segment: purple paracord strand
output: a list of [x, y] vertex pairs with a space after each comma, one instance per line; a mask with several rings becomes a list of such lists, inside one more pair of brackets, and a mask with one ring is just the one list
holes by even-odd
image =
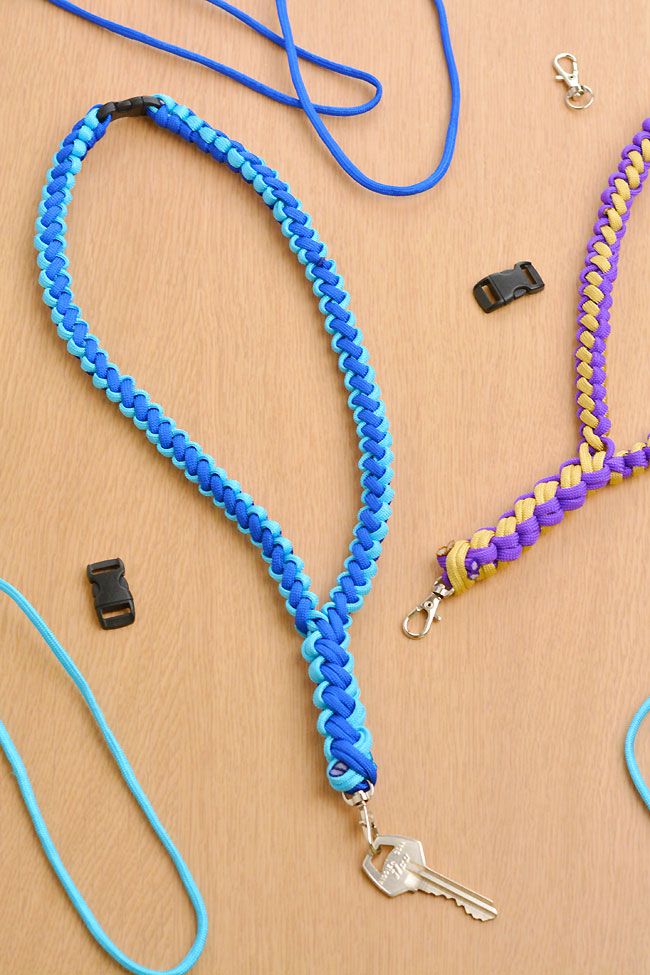
[[[609, 271], [604, 272], [591, 262], [597, 252], [594, 245], [604, 241], [601, 227], [608, 225], [607, 212], [615, 207], [612, 201], [612, 194], [617, 192], [614, 180], [622, 178], [628, 183], [626, 172], [629, 164], [629, 152], [641, 152], [641, 144], [650, 131], [650, 119], [645, 119], [642, 129], [624, 149], [616, 172], [609, 177], [607, 189], [601, 194], [601, 203], [593, 235], [588, 243], [585, 263], [580, 276], [581, 286], [579, 294], [578, 315], [578, 349], [582, 347], [580, 337], [585, 329], [580, 323], [583, 302], [588, 299], [584, 289], [588, 286], [587, 274], [594, 269], [603, 279], [599, 287], [605, 297], [599, 305], [599, 311], [596, 317], [600, 324], [594, 335], [595, 342], [591, 350], [593, 375], [590, 381], [593, 387], [591, 395], [595, 403], [593, 414], [600, 420], [593, 432], [602, 439], [610, 456], [616, 448], [608, 435], [611, 428], [605, 396], [606, 392], [606, 342], [611, 330], [610, 321], [610, 311], [612, 303], [612, 289], [617, 276], [621, 241], [625, 235], [634, 198], [641, 192], [649, 171], [649, 164], [644, 161], [644, 169], [639, 175], [639, 186], [630, 190], [630, 198], [621, 217], [622, 225], [610, 247], [612, 255], [609, 259], [611, 266]], [[584, 440], [584, 423], [581, 427], [581, 439]], [[575, 361], [576, 369], [580, 362], [576, 355]], [[582, 411], [578, 404], [578, 418]], [[576, 401], [580, 395], [576, 391]]]

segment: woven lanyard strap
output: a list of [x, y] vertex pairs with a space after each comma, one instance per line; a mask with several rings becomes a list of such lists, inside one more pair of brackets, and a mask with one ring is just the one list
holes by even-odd
[[[438, 16], [441, 41], [449, 79], [451, 98], [449, 117], [441, 158], [429, 176], [412, 184], [398, 185], [380, 182], [366, 175], [347, 155], [322, 120], [322, 116], [347, 117], [364, 114], [374, 109], [383, 96], [380, 80], [369, 72], [325, 58], [296, 45], [285, 0], [275, 0], [281, 34], [277, 34], [265, 25], [226, 0], [207, 0], [211, 5], [232, 16], [256, 33], [285, 50], [291, 78], [297, 97], [290, 96], [244, 73], [211, 58], [93, 13], [67, 0], [48, 0], [54, 5], [87, 21], [119, 35], [208, 68], [280, 104], [302, 109], [320, 139], [344, 172], [366, 189], [382, 195], [399, 196], [415, 195], [431, 189], [445, 176], [453, 157], [457, 133], [460, 108], [460, 87], [443, 0], [433, 0]], [[351, 107], [313, 103], [303, 80], [300, 64], [301, 59], [333, 73], [362, 81], [374, 88], [374, 95], [367, 101]]]
[[125, 955], [111, 940], [100, 925], [66, 869], [49, 833], [35, 797], [25, 766], [15, 745], [4, 724], [0, 721], [0, 745], [13, 771], [37, 836], [50, 863], [64, 890], [92, 936], [104, 951], [125, 969], [137, 975], [184, 975], [194, 966], [205, 946], [208, 929], [208, 917], [202, 897], [190, 872], [169, 835], [163, 826], [138, 780], [126, 756], [109, 726], [85, 678], [44, 621], [22, 594], [9, 583], [0, 578], [0, 591], [10, 597], [35, 628], [60, 664], [74, 682], [94, 719], [125, 782], [175, 867], [194, 909], [197, 927], [195, 941], [184, 959], [175, 967], [162, 971], [142, 966]]
[[438, 552], [443, 583], [459, 594], [494, 573], [501, 563], [514, 561], [538, 540], [542, 530], [562, 522], [565, 512], [581, 508], [590, 492], [610, 484], [617, 484], [644, 471], [650, 460], [650, 440], [636, 443], [628, 450], [617, 450], [611, 437], [606, 394], [605, 352], [609, 333], [613, 286], [617, 272], [620, 246], [634, 199], [641, 190], [650, 166], [650, 119], [644, 122], [643, 128], [623, 150], [617, 171], [611, 175], [606, 189], [602, 194], [593, 236], [589, 242], [579, 292], [577, 347], [575, 358], [578, 417], [581, 425], [578, 455], [564, 463], [557, 474], [541, 479], [531, 492], [520, 496], [494, 527], [480, 529], [469, 539], [457, 541]]
[[94, 106], [61, 143], [43, 190], [35, 236], [43, 295], [59, 335], [93, 381], [174, 465], [228, 516], [259, 550], [304, 641], [302, 651], [316, 687], [313, 700], [320, 711], [317, 728], [324, 737], [328, 780], [335, 790], [346, 792], [368, 789], [376, 780], [376, 767], [371, 754], [371, 742], [348, 648], [350, 622], [371, 586], [386, 529], [392, 495], [390, 438], [380, 393], [341, 278], [305, 211], [282, 179], [258, 157], [167, 96], [149, 96], [145, 112], [158, 126], [177, 134], [229, 168], [252, 187], [275, 218], [311, 284], [338, 358], [359, 438], [362, 503], [349, 549], [350, 553], [326, 603], [320, 609], [303, 564], [279, 526], [226, 472], [165, 413], [129, 375], [123, 374], [91, 332], [74, 300], [66, 252], [66, 214], [76, 176], [89, 150], [105, 135], [113, 116]]

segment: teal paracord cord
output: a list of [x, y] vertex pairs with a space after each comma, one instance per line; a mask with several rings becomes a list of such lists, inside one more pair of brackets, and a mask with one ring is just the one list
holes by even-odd
[[36, 629], [55, 657], [74, 682], [98, 727], [126, 784], [170, 858], [182, 882], [194, 910], [197, 925], [195, 941], [185, 958], [175, 967], [163, 970], [153, 969], [139, 964], [123, 953], [108, 936], [99, 923], [69, 874], [49, 833], [32, 788], [24, 763], [6, 727], [0, 720], [0, 745], [12, 769], [38, 838], [48, 860], [67, 895], [94, 939], [105, 952], [125, 969], [135, 975], [184, 975], [195, 965], [205, 946], [208, 930], [208, 917], [201, 894], [183, 858], [159, 819], [116, 738], [109, 726], [85, 678], [39, 614], [16, 588], [0, 578], [0, 591], [10, 597]]
[[637, 762], [635, 752], [636, 736], [643, 721], [650, 711], [650, 698], [647, 698], [634, 716], [627, 732], [625, 742], [625, 757], [629, 773], [636, 788], [647, 808], [650, 809], [650, 790], [642, 775]]

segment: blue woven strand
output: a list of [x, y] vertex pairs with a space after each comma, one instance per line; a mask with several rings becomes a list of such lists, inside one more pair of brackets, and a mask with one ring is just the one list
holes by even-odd
[[208, 930], [208, 917], [201, 894], [185, 862], [162, 824], [140, 784], [126, 756], [109, 726], [87, 682], [73, 661], [37, 612], [20, 592], [8, 582], [0, 578], [0, 591], [10, 597], [33, 625], [78, 689], [98, 727], [126, 784], [170, 858], [182, 882], [195, 913], [197, 929], [193, 945], [183, 960], [174, 967], [163, 971], [142, 966], [125, 955], [107, 935], [97, 920], [66, 869], [49, 833], [32, 788], [25, 766], [17, 749], [4, 724], [0, 721], [0, 745], [12, 769], [41, 845], [59, 881], [90, 933], [104, 951], [124, 968], [135, 975], [185, 975], [195, 965], [205, 946]]
[[76, 176], [89, 149], [104, 135], [112, 118], [97, 122], [97, 105], [71, 131], [56, 153], [43, 190], [35, 237], [43, 296], [60, 336], [92, 380], [174, 465], [223, 511], [258, 547], [303, 639], [302, 652], [315, 685], [314, 702], [321, 712], [316, 726], [323, 736], [329, 783], [338, 791], [350, 792], [367, 788], [376, 781], [376, 767], [371, 755], [371, 741], [348, 647], [350, 622], [370, 588], [386, 532], [392, 494], [390, 437], [380, 392], [360, 332], [348, 307], [350, 300], [343, 281], [301, 205], [278, 174], [255, 155], [167, 96], [159, 96], [164, 104], [147, 112], [159, 126], [174, 132], [232, 170], [252, 186], [275, 217], [311, 283], [342, 372], [359, 437], [362, 502], [346, 562], [327, 603], [320, 608], [303, 565], [279, 527], [225, 471], [139, 388], [131, 376], [123, 375], [88, 328], [73, 297], [67, 259], [65, 218]]
[[[443, 0], [433, 0], [437, 12], [442, 46], [450, 84], [451, 100], [449, 119], [440, 162], [429, 176], [413, 184], [401, 185], [380, 182], [366, 175], [347, 155], [323, 122], [321, 116], [356, 116], [371, 111], [382, 98], [382, 87], [378, 78], [368, 72], [324, 58], [295, 45], [286, 0], [275, 0], [281, 32], [279, 36], [262, 23], [225, 0], [207, 1], [240, 21], [257, 33], [285, 50], [291, 77], [297, 97], [292, 97], [216, 60], [97, 15], [67, 0], [48, 0], [55, 6], [115, 33], [173, 55], [202, 65], [239, 83], [261, 95], [287, 106], [302, 108], [318, 136], [341, 168], [360, 185], [375, 193], [392, 196], [416, 195], [432, 188], [444, 177], [452, 161], [457, 134], [460, 109], [460, 85]], [[351, 107], [312, 103], [301, 73], [300, 60], [307, 61], [331, 72], [365, 82], [374, 88], [374, 95], [367, 101]]]

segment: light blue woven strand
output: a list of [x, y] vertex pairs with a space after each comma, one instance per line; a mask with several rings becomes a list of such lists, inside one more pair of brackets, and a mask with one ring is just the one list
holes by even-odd
[[126, 970], [137, 975], [185, 975], [197, 962], [205, 946], [208, 930], [208, 917], [201, 894], [185, 862], [162, 824], [140, 784], [127, 758], [109, 726], [85, 678], [45, 622], [19, 590], [0, 578], [0, 591], [10, 597], [33, 625], [78, 689], [98, 727], [129, 789], [173, 863], [193, 907], [196, 919], [196, 936], [193, 944], [183, 960], [175, 967], [163, 970], [154, 969], [140, 965], [122, 952], [107, 935], [97, 920], [66, 869], [50, 835], [34, 794], [26, 769], [18, 751], [4, 724], [0, 721], [0, 745], [14, 773], [22, 796], [45, 854], [62, 886], [90, 933], [102, 949]]
[[636, 736], [643, 721], [650, 711], [650, 698], [647, 698], [635, 714], [627, 731], [625, 742], [625, 757], [629, 773], [636, 788], [647, 808], [650, 809], [650, 791], [639, 769], [635, 753]]
[[258, 157], [167, 96], [161, 95], [162, 106], [147, 111], [156, 124], [177, 134], [228, 167], [251, 185], [272, 213], [301, 264], [317, 298], [339, 362], [359, 436], [362, 501], [347, 560], [327, 603], [320, 608], [301, 560], [277, 524], [225, 471], [139, 388], [131, 376], [123, 375], [91, 332], [73, 298], [66, 249], [66, 214], [75, 178], [89, 149], [103, 136], [111, 120], [97, 121], [97, 105], [75, 126], [56, 153], [43, 190], [35, 237], [43, 296], [60, 336], [99, 389], [105, 392], [161, 452], [225, 512], [260, 550], [300, 633], [311, 679], [317, 684], [313, 700], [321, 712], [316, 726], [323, 737], [328, 779], [334, 790], [348, 792], [367, 788], [376, 781], [376, 767], [371, 754], [371, 741], [348, 647], [350, 621], [371, 587], [387, 526], [392, 495], [390, 438], [382, 399], [341, 277], [306, 214], [283, 180]]
[[[119, 35], [176, 56], [202, 65], [232, 79], [250, 89], [281, 104], [302, 109], [320, 139], [342, 170], [364, 188], [382, 195], [401, 197], [423, 193], [437, 185], [447, 172], [454, 154], [460, 111], [460, 84], [443, 0], [433, 0], [438, 18], [441, 42], [449, 80], [451, 100], [448, 123], [441, 157], [435, 169], [424, 179], [405, 185], [384, 183], [367, 176], [348, 156], [323, 122], [321, 116], [350, 116], [363, 114], [373, 109], [383, 96], [381, 82], [372, 74], [316, 55], [296, 45], [285, 0], [276, 0], [276, 9], [281, 31], [279, 35], [226, 0], [207, 0], [213, 5], [239, 20], [252, 30], [285, 50], [291, 78], [298, 98], [292, 97], [218, 61], [106, 18], [80, 7], [69, 0], [48, 0], [55, 6]], [[374, 96], [364, 103], [350, 107], [316, 104], [311, 99], [301, 74], [300, 60], [306, 60], [326, 70], [369, 83], [375, 90]]]

